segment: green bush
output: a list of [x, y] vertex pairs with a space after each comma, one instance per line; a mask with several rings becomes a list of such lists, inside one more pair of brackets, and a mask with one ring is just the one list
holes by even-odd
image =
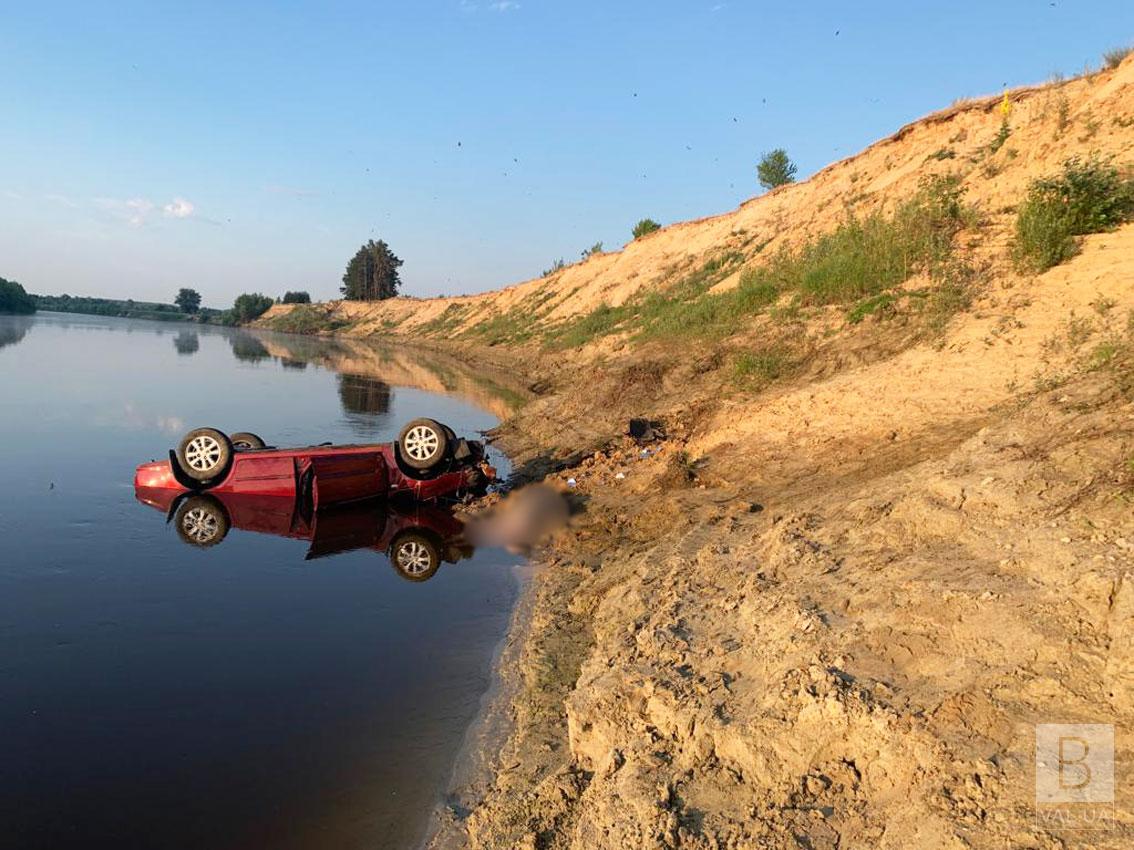
[[311, 299], [309, 293], [305, 291], [287, 291], [282, 299], [282, 303], [287, 304], [311, 304]]
[[232, 319], [237, 323], [246, 323], [254, 320], [267, 311], [274, 303], [270, 297], [257, 293], [244, 293], [236, 298], [232, 310]]
[[27, 293], [19, 283], [0, 278], [0, 313], [31, 314], [36, 311], [36, 304], [34, 298]]
[[581, 253], [582, 258], [585, 260], [593, 256], [603, 253], [603, 241], [598, 241], [588, 248], [584, 249]]
[[1039, 273], [1071, 258], [1077, 253], [1078, 247], [1063, 210], [1049, 199], [1037, 196], [1028, 198], [1018, 211], [1013, 249], [1013, 257], [1018, 271]]
[[1093, 155], [1085, 160], [1076, 157], [1066, 161], [1062, 174], [1033, 181], [1018, 211], [1013, 256], [1020, 271], [1039, 273], [1072, 257], [1079, 250], [1075, 237], [1110, 230], [1134, 216], [1134, 181], [1123, 177], [1110, 160]]
[[644, 236], [654, 232], [660, 229], [661, 225], [655, 221], [649, 218], [643, 218], [634, 227], [632, 231], [633, 238], [636, 240]]
[[265, 321], [271, 329], [294, 334], [316, 334], [339, 330], [347, 326], [348, 322], [334, 319], [319, 309], [309, 305], [301, 304], [294, 309], [286, 313]]

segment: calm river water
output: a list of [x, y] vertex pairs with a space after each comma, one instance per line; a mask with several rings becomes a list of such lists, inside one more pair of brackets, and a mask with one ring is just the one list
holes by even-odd
[[[504, 634], [517, 589], [516, 559], [498, 550], [482, 550], [441, 567], [427, 582], [409, 582], [394, 571], [380, 543], [308, 561], [315, 541], [233, 528], [219, 545], [199, 549], [183, 542], [162, 513], [135, 501], [131, 477], [138, 462], [164, 457], [186, 429], [201, 425], [256, 432], [275, 445], [391, 440], [406, 420], [428, 414], [466, 435], [493, 425], [515, 398], [490, 380], [449, 363], [431, 364], [405, 352], [382, 352], [358, 342], [317, 340], [95, 317], [43, 313], [33, 318], [0, 316], [0, 842], [4, 848], [337, 848], [398, 848], [418, 845], [490, 678], [492, 654]], [[355, 531], [391, 519], [380, 506], [345, 519]]]

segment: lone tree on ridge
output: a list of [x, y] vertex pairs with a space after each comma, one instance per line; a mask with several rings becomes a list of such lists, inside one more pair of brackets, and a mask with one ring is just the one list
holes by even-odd
[[777, 148], [763, 155], [757, 167], [757, 174], [759, 182], [764, 188], [770, 190], [794, 182], [797, 168], [783, 148]]
[[400, 281], [398, 269], [403, 263], [390, 249], [384, 241], [371, 240], [362, 246], [349, 262], [343, 275], [341, 291], [345, 300], [383, 300], [396, 296]]

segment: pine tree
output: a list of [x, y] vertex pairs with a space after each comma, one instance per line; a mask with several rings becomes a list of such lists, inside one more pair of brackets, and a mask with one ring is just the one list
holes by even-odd
[[780, 147], [770, 152], [764, 154], [757, 168], [757, 174], [759, 182], [765, 189], [771, 189], [794, 182], [797, 171], [797, 167], [791, 160], [785, 150]]
[[382, 300], [396, 296], [400, 281], [398, 269], [403, 263], [382, 239], [377, 242], [371, 240], [364, 244], [349, 262], [344, 273], [341, 291], [346, 300]]

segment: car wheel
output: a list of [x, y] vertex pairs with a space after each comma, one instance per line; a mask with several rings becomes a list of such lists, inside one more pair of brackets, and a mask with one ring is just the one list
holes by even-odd
[[411, 467], [420, 471], [429, 470], [438, 464], [445, 456], [449, 450], [450, 442], [446, 428], [434, 420], [426, 418], [411, 420], [402, 430], [398, 439], [398, 446], [402, 459]]
[[199, 548], [208, 548], [221, 542], [229, 531], [229, 520], [223, 505], [214, 498], [206, 495], [188, 497], [179, 506], [174, 517], [174, 522], [178, 535], [183, 542]]
[[222, 431], [211, 428], [199, 428], [189, 432], [181, 441], [176, 452], [178, 462], [183, 472], [195, 481], [204, 483], [217, 478], [227, 469], [233, 455], [233, 444]]
[[420, 532], [407, 531], [397, 537], [391, 547], [390, 554], [392, 564], [400, 575], [409, 581], [422, 582], [432, 577], [441, 564], [441, 553], [435, 542], [428, 536]]
[[255, 434], [250, 432], [238, 432], [230, 437], [233, 447], [237, 450], [262, 449], [267, 447], [266, 443], [262, 438]]

